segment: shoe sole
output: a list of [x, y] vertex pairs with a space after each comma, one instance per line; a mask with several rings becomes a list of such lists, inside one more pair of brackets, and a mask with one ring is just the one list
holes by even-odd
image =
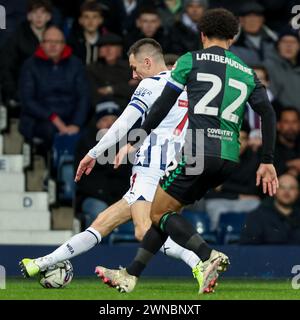
[[20, 260], [19, 264], [21, 271], [22, 274], [24, 278], [30, 278], [30, 277], [23, 262], [21, 261]]
[[221, 260], [222, 259], [218, 258], [210, 264], [209, 268], [205, 274], [204, 277], [204, 283], [202, 291], [199, 291], [200, 294], [205, 293], [210, 293], [214, 292], [214, 289], [217, 284], [217, 280], [219, 276], [218, 272], [218, 267], [220, 266]]
[[104, 272], [100, 267], [96, 267], [95, 272], [97, 274], [97, 278], [98, 276], [104, 284], [112, 288], [116, 288], [120, 293], [125, 293], [126, 291], [117, 284], [114, 282], [109, 278], [105, 276]]

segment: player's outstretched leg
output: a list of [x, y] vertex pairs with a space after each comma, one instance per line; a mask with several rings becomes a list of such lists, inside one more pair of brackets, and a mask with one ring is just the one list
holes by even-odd
[[160, 228], [168, 233], [172, 239], [185, 248], [194, 252], [201, 260], [193, 271], [193, 273], [199, 284], [199, 293], [205, 293], [212, 292], [217, 281], [219, 275], [218, 271], [226, 271], [230, 259], [223, 253], [211, 249], [190, 223], [189, 223], [181, 216], [174, 212], [168, 212], [159, 221]]
[[101, 236], [99, 232], [91, 227], [86, 230], [74, 236], [50, 254], [43, 257], [37, 258], [35, 259], [23, 258], [19, 264], [24, 277], [33, 277], [44, 271], [49, 267], [59, 262], [70, 259], [85, 252], [89, 250], [99, 243], [101, 242]]
[[[150, 212], [151, 212], [151, 201], [137, 201], [131, 205], [131, 209], [132, 219], [134, 224], [135, 230], [135, 236], [138, 241], [142, 241], [146, 233], [151, 226]], [[195, 253], [180, 246], [169, 237], [168, 237], [166, 241], [160, 249], [160, 251], [171, 258], [180, 259], [188, 265], [193, 271], [201, 259], [195, 254]]]
[[[218, 278], [218, 269], [224, 271], [229, 262], [228, 257], [223, 254], [211, 249], [193, 227], [184, 219], [176, 213], [182, 206], [179, 202], [167, 194], [158, 186], [151, 211], [151, 218], [154, 223], [148, 231], [145, 236], [134, 260], [126, 269], [128, 275], [122, 273], [122, 282], [126, 283], [128, 277], [131, 276], [139, 277], [147, 264], [160, 248], [166, 240], [169, 234], [173, 240], [183, 247], [194, 252], [198, 256], [201, 261], [195, 268], [194, 275], [197, 279], [199, 283], [199, 293], [212, 292]], [[123, 285], [117, 277], [116, 270], [109, 270], [111, 278], [109, 284], [115, 287], [119, 287]], [[155, 211], [158, 215], [154, 215]], [[175, 210], [170, 212], [170, 209]]]
[[131, 216], [130, 212], [130, 208], [125, 200], [122, 199], [105, 210], [100, 214], [98, 216], [91, 226], [87, 230], [75, 235], [50, 254], [39, 258], [33, 259], [25, 258], [20, 261], [19, 264], [24, 277], [33, 277], [39, 274], [40, 272], [45, 270], [56, 263], [71, 259], [91, 249], [96, 245], [100, 243], [102, 238], [111, 232], [117, 226], [129, 220]]

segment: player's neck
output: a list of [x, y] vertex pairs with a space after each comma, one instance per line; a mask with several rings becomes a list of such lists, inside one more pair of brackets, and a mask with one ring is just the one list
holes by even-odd
[[228, 40], [212, 39], [206, 39], [206, 40], [203, 44], [204, 49], [211, 48], [209, 47], [217, 46], [225, 49], [228, 50], [230, 45], [230, 41]]
[[153, 70], [154, 74], [159, 74], [160, 72], [167, 71], [168, 69], [166, 65], [162, 64], [163, 65], [159, 65]]

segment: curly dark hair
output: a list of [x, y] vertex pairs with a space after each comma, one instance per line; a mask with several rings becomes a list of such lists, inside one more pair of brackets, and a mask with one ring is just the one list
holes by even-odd
[[200, 21], [198, 26], [200, 31], [204, 33], [208, 38], [215, 38], [225, 40], [233, 39], [236, 34], [238, 33], [239, 29], [239, 24], [238, 20], [233, 13], [225, 9], [221, 8], [215, 9], [210, 9], [205, 12], [202, 17]]

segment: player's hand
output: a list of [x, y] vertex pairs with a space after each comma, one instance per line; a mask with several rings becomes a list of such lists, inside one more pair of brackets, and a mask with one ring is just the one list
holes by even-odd
[[136, 147], [135, 149], [131, 144], [127, 144], [121, 148], [117, 154], [114, 159], [114, 169], [117, 169], [121, 164], [124, 158], [128, 154], [136, 151]]
[[81, 161], [79, 164], [76, 174], [75, 178], [75, 182], [78, 182], [81, 178], [84, 172], [87, 175], [89, 175], [95, 165], [96, 161], [97, 160], [90, 157], [91, 156], [86, 155]]
[[272, 165], [274, 164], [267, 164], [261, 163], [257, 171], [256, 176], [256, 186], [259, 186], [262, 181], [263, 192], [264, 194], [268, 193], [271, 196], [275, 195], [277, 190], [279, 186], [279, 184], [276, 171], [274, 166]]

